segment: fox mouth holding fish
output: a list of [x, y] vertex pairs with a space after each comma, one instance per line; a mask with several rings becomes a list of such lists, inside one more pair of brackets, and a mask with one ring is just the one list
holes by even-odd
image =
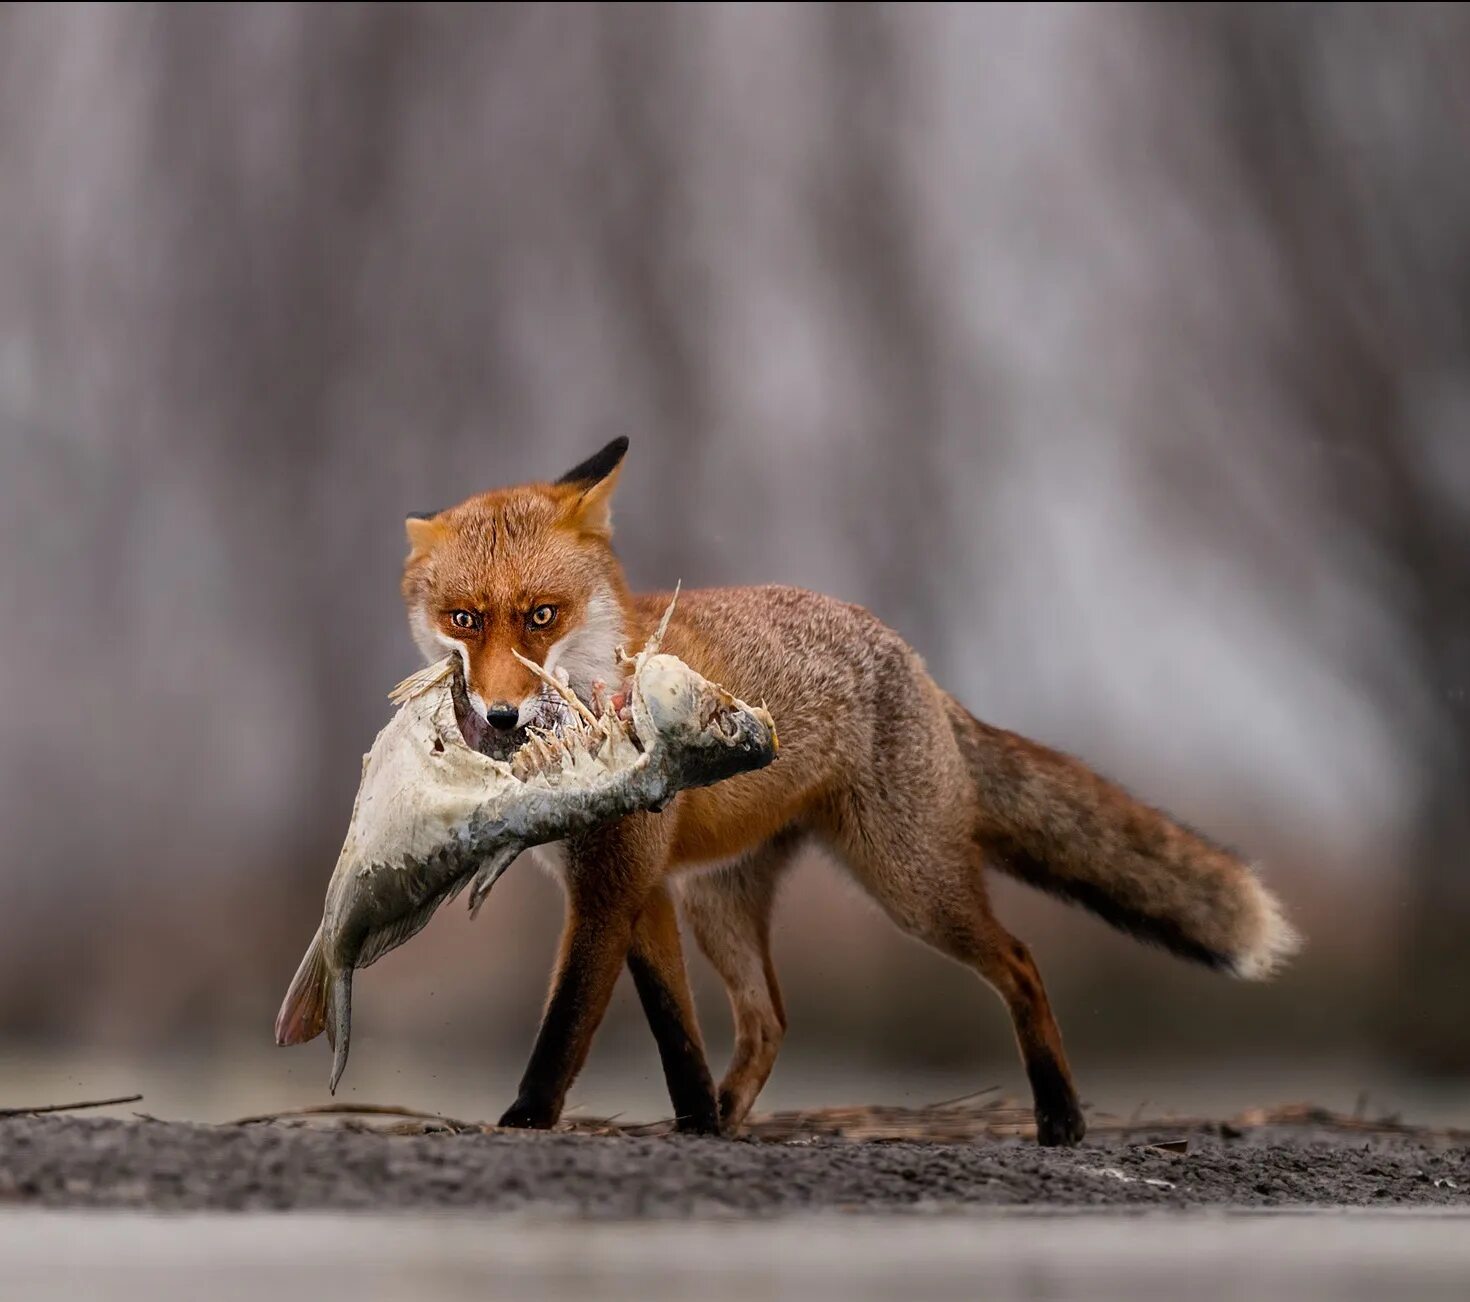
[[[535, 735], [561, 737], [577, 717], [562, 690], [555, 690], [543, 679], [541, 691], [535, 699], [533, 711], [526, 724], [507, 730], [492, 726], [462, 690], [455, 693], [456, 717], [465, 744], [482, 755], [509, 763]], [[592, 684], [590, 706], [592, 713], [600, 718], [609, 713], [625, 724], [631, 721], [628, 687], [611, 692], [605, 683], [597, 681]], [[561, 689], [570, 690], [565, 672], [555, 675]], [[516, 655], [535, 672], [540, 668]]]

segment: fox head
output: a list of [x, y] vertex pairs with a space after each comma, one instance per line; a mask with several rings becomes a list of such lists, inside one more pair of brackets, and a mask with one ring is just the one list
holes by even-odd
[[488, 724], [490, 731], [481, 740], [492, 743], [496, 732], [507, 736], [538, 718], [542, 684], [512, 653], [512, 649], [554, 673], [564, 671], [576, 694], [588, 701], [594, 682], [614, 683], [618, 677], [617, 650], [623, 643], [628, 594], [620, 566], [611, 548], [610, 501], [629, 440], [620, 437], [554, 482], [534, 483], [486, 492], [432, 515], [410, 517], [406, 523], [409, 551], [401, 583], [412, 634], [424, 657], [432, 661], [451, 651], [461, 656], [476, 728]]

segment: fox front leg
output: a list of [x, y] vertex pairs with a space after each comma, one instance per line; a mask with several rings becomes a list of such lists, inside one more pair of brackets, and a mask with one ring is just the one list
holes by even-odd
[[618, 976], [627, 957], [640, 901], [633, 897], [601, 902], [594, 909], [569, 881], [568, 914], [550, 994], [529, 1063], [522, 1078], [516, 1101], [500, 1119], [500, 1126], [546, 1130], [558, 1121], [568, 1091], [585, 1061], [594, 1034], [603, 1017]]
[[[566, 1095], [582, 1066], [621, 970], [635, 947], [637, 928], [653, 893], [659, 889], [673, 827], [671, 820], [640, 812], [567, 839], [563, 880], [567, 897], [566, 922], [549, 997], [533, 1051], [515, 1102], [500, 1121], [503, 1126], [547, 1129], [558, 1121]], [[692, 1053], [677, 1051], [672, 1036], [663, 1036], [660, 1049], [683, 1063]], [[678, 1102], [694, 1103], [698, 1091], [681, 1089]], [[710, 1119], [701, 1109], [690, 1106], [702, 1124]], [[689, 1049], [698, 1049], [697, 1032]], [[677, 1070], [681, 1084], [687, 1073]]]
[[657, 1044], [674, 1113], [675, 1127], [680, 1133], [713, 1135], [721, 1133], [721, 1118], [700, 1032], [684, 961], [675, 906], [668, 885], [659, 885], [651, 892], [634, 927], [628, 963], [641, 1004]]

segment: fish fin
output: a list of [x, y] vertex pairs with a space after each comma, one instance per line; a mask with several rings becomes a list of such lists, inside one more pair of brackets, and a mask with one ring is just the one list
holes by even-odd
[[525, 847], [518, 842], [502, 848], [489, 857], [481, 866], [474, 876], [469, 903], [469, 911], [472, 919], [477, 917], [484, 900], [491, 889]]
[[321, 941], [321, 932], [319, 928], [297, 970], [275, 1021], [275, 1038], [278, 1045], [293, 1045], [309, 1042], [325, 1030], [329, 979]]
[[329, 1082], [329, 1092], [334, 1095], [347, 1062], [350, 1037], [352, 972], [350, 967], [338, 975], [330, 984], [331, 1015], [327, 1022], [327, 1028], [333, 1051], [333, 1060]]
[[367, 967], [385, 954], [408, 940], [426, 925], [432, 915], [437, 909], [437, 901], [430, 905], [373, 931], [365, 937], [357, 959], [358, 966]]
[[395, 686], [389, 694], [389, 701], [400, 706], [438, 684], [454, 672], [458, 662], [457, 655], [450, 655], [414, 673]]
[[465, 873], [445, 891], [414, 911], [370, 933], [365, 937], [354, 964], [354, 968], [365, 968], [418, 933], [428, 923], [439, 908], [456, 897], [470, 881], [470, 873]]

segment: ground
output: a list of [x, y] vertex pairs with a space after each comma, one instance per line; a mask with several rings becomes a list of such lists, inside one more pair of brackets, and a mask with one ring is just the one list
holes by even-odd
[[394, 1108], [250, 1118], [223, 1126], [65, 1114], [0, 1117], [0, 1297], [35, 1302], [162, 1302], [196, 1298], [314, 1302], [333, 1297], [432, 1302], [538, 1297], [552, 1302], [773, 1299], [838, 1302], [899, 1298], [1176, 1299], [1186, 1290], [1192, 1302], [1282, 1297], [1297, 1299], [1462, 1298], [1470, 1269], [1470, 1136], [1289, 1107], [1217, 1121], [1140, 1122], [1093, 1115], [1090, 1141], [1076, 1150], [1040, 1150], [1029, 1139], [1024, 1109], [972, 1101], [921, 1109], [851, 1109], [769, 1115], [738, 1141], [679, 1137], [654, 1128], [582, 1121], [573, 1132], [528, 1135]]
[[133, 1208], [165, 1211], [298, 1210], [529, 1212], [607, 1220], [750, 1216], [821, 1212], [939, 1212], [989, 1208], [1400, 1207], [1470, 1209], [1470, 1136], [1417, 1130], [1294, 1109], [1227, 1122], [1097, 1123], [1088, 1142], [1076, 1150], [1043, 1150], [1016, 1133], [1025, 1131], [1004, 1104], [933, 1110], [802, 1114], [768, 1118], [747, 1138], [729, 1140], [621, 1132], [615, 1126], [584, 1122], [579, 1133], [528, 1134], [402, 1114], [273, 1118], [221, 1126], [54, 1115], [0, 1119], [0, 1203], [23, 1207]]

